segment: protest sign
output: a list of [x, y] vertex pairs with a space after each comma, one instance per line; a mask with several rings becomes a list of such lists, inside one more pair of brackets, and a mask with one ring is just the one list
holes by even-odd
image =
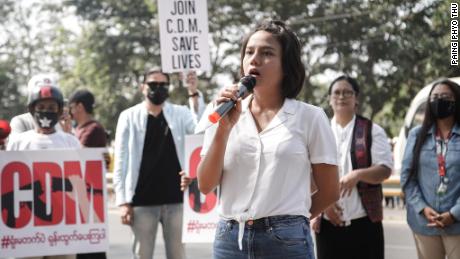
[[210, 62], [208, 38], [208, 25], [207, 4], [206, 0], [158, 0], [160, 35], [161, 54], [162, 70], [168, 73], [193, 70], [210, 71], [211, 67]]
[[12, 151], [0, 153], [0, 207], [1, 211], [0, 228], [0, 255], [7, 257], [37, 256], [71, 254], [104, 251], [108, 249], [107, 214], [106, 203], [105, 162], [103, 156], [107, 149], [99, 148], [85, 148], [87, 149], [68, 150]]
[[186, 171], [193, 180], [192, 182], [184, 193], [184, 218], [182, 239], [184, 243], [200, 243], [213, 242], [218, 220], [219, 221], [217, 209], [218, 201], [217, 190], [205, 195], [201, 193], [198, 188], [197, 177], [197, 168], [201, 158], [200, 157], [201, 148], [203, 140], [203, 135], [191, 135], [186, 137], [185, 152], [187, 165], [186, 166]]

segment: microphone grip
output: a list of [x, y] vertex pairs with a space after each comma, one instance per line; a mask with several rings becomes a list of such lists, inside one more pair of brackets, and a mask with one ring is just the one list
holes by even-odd
[[235, 101], [231, 100], [230, 101], [220, 104], [214, 112], [208, 116], [209, 121], [213, 123], [217, 123], [224, 115], [234, 107], [235, 103]]

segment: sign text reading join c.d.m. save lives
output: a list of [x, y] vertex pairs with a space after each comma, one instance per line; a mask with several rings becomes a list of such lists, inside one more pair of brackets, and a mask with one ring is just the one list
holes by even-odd
[[210, 63], [208, 37], [208, 24], [207, 5], [206, 0], [158, 0], [158, 4], [160, 27], [161, 57], [163, 71], [168, 72], [176, 72], [193, 70], [210, 71]]

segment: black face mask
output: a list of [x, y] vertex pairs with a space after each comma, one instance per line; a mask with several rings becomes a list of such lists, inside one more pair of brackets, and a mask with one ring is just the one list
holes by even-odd
[[152, 88], [154, 87], [149, 87], [147, 96], [148, 98], [153, 104], [158, 105], [162, 104], [169, 96], [168, 89], [164, 86], [156, 86], [153, 91]]
[[452, 101], [444, 99], [436, 99], [432, 101], [431, 100], [430, 105], [431, 111], [433, 116], [438, 119], [443, 119], [448, 117], [455, 113], [455, 101]]
[[38, 111], [34, 112], [34, 119], [40, 128], [46, 129], [50, 129], [55, 127], [54, 126], [58, 123], [58, 113], [56, 112], [45, 112]]

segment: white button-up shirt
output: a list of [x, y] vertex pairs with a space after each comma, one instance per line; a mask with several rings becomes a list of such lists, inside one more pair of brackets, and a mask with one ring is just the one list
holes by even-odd
[[[335, 117], [331, 121], [331, 125], [337, 144], [337, 152], [339, 164], [339, 174], [341, 178], [353, 170], [350, 151], [354, 126], [355, 124], [356, 116], [354, 116], [352, 120], [343, 128], [337, 123]], [[372, 131], [372, 140], [371, 151], [372, 165], [383, 165], [391, 169], [393, 166], [391, 148], [385, 132], [381, 127], [374, 123], [373, 122]], [[356, 186], [355, 185], [350, 196], [341, 197], [338, 202], [339, 206], [343, 208], [342, 220], [346, 222], [346, 226], [350, 224], [351, 220], [367, 216], [363, 206]]]
[[[223, 218], [236, 220], [240, 223], [239, 242], [241, 242], [246, 220], [278, 215], [297, 215], [310, 216], [311, 198], [310, 184], [311, 170], [311, 165], [322, 163], [336, 165], [337, 161], [336, 146], [329, 122], [323, 110], [318, 107], [291, 99], [285, 99], [283, 106], [265, 129], [259, 133], [252, 115], [248, 108], [252, 95], [243, 101], [243, 110], [238, 122], [233, 128], [230, 134], [225, 153], [223, 173], [220, 185], [220, 214]], [[201, 155], [205, 155], [215, 135], [216, 125], [206, 131]]]

